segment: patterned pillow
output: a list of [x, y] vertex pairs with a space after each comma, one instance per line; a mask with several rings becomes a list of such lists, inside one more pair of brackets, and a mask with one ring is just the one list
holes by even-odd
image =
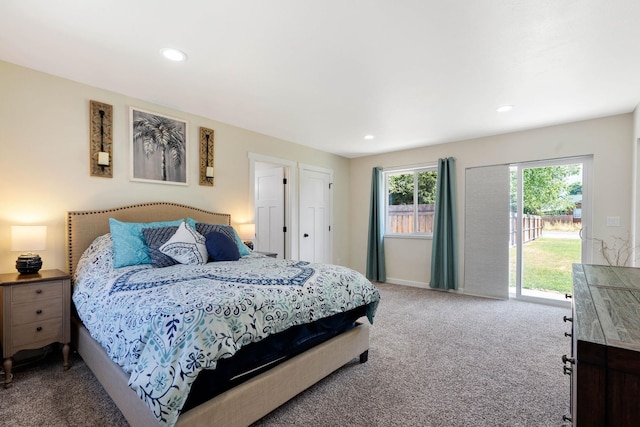
[[232, 226], [222, 224], [218, 224], [196, 223], [196, 229], [201, 235], [206, 236], [212, 232], [221, 232], [228, 236], [230, 239], [236, 243], [240, 256], [245, 256], [251, 254], [251, 250], [244, 244], [235, 230]]
[[164, 245], [176, 232], [179, 226], [167, 226], [169, 227], [149, 228], [143, 228], [142, 232], [145, 239], [148, 250], [153, 266], [158, 268], [171, 266], [178, 263], [176, 260], [160, 251], [160, 246]]
[[114, 269], [131, 265], [148, 264], [152, 263], [142, 232], [142, 228], [151, 228], [171, 226], [179, 226], [184, 220], [167, 221], [147, 223], [142, 223], [122, 222], [110, 217], [109, 221], [110, 227], [110, 232], [112, 236], [114, 248]]
[[182, 264], [205, 264], [208, 260], [208, 254], [205, 242], [205, 238], [185, 222], [182, 222], [175, 233], [167, 242], [160, 246], [159, 250], [163, 253], [171, 257]]
[[206, 247], [210, 258], [214, 261], [237, 261], [240, 257], [239, 251], [235, 241], [223, 232], [215, 231], [206, 235]]

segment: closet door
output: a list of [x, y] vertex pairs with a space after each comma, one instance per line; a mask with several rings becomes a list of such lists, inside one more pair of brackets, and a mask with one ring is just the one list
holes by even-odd
[[332, 171], [316, 170], [303, 166], [300, 171], [300, 260], [317, 263], [332, 263], [331, 217], [331, 191]]
[[509, 179], [509, 165], [499, 165], [466, 169], [465, 182], [465, 213], [464, 290], [466, 294], [505, 299], [509, 299], [509, 196], [510, 192]]

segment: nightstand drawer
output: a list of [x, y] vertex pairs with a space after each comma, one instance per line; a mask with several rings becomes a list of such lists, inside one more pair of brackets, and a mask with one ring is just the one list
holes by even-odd
[[71, 276], [61, 271], [53, 270], [41, 270], [37, 273], [31, 274], [8, 273], [0, 275], [0, 347], [4, 359], [2, 366], [4, 370], [4, 388], [11, 387], [13, 380], [13, 359], [16, 354], [24, 350], [34, 350], [57, 342], [62, 344], [63, 366], [65, 370], [69, 368], [70, 336], [70, 322]]
[[39, 322], [35, 322], [14, 327], [13, 329], [12, 342], [14, 352], [25, 349], [38, 348], [42, 347], [53, 342], [58, 342], [62, 340], [62, 326], [63, 324], [62, 317], [51, 319]]
[[41, 301], [22, 303], [13, 305], [11, 313], [12, 323], [13, 326], [60, 317], [62, 317], [63, 305], [61, 297]]
[[62, 296], [63, 281], [50, 281], [50, 282], [16, 286], [11, 287], [12, 297], [12, 301], [15, 303], [36, 301], [59, 297]]

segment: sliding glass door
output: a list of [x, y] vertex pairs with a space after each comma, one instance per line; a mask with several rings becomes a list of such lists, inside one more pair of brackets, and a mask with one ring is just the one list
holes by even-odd
[[509, 279], [511, 296], [524, 299], [543, 299], [549, 302], [556, 301], [565, 301], [565, 294], [572, 292], [572, 263], [588, 262], [586, 247], [590, 216], [589, 180], [591, 165], [591, 157], [581, 157], [517, 164], [510, 166], [510, 198]]

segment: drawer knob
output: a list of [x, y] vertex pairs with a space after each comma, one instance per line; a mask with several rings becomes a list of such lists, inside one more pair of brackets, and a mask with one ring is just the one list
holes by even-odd
[[566, 293], [565, 294], [565, 299], [570, 299], [572, 298], [572, 294]]
[[40, 326], [36, 328], [37, 333], [38, 332], [42, 331], [42, 327]]
[[572, 373], [572, 368], [568, 366], [563, 366], [563, 371], [564, 375], [571, 375]]
[[569, 358], [566, 354], [562, 356], [562, 360], [564, 364], [568, 363], [575, 364], [575, 359], [573, 358]]
[[573, 318], [571, 317], [567, 317], [566, 315], [564, 316], [563, 317], [563, 321], [566, 322], [572, 322], [573, 320]]
[[37, 294], [41, 294], [42, 293], [42, 289], [37, 289], [36, 292]]
[[567, 332], [564, 333], [565, 337], [572, 337], [572, 334]]
[[36, 312], [37, 315], [42, 314], [42, 310], [40, 309], [39, 308]]

